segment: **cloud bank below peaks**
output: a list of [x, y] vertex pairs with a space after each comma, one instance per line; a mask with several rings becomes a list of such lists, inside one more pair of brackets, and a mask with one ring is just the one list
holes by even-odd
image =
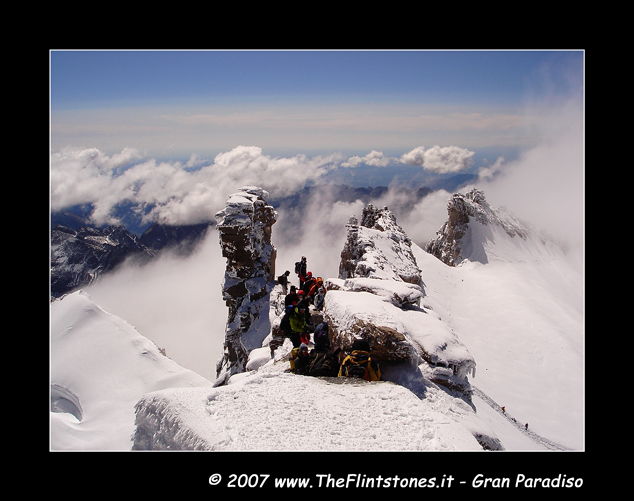
[[363, 157], [359, 156], [355, 156], [351, 157], [345, 162], [341, 163], [341, 167], [349, 167], [353, 168], [363, 164], [370, 166], [377, 167], [386, 167], [394, 160], [390, 157], [386, 156], [381, 152], [373, 150], [371, 152]]
[[187, 163], [175, 161], [140, 160], [143, 156], [136, 150], [126, 149], [120, 154], [109, 157], [96, 149], [66, 148], [51, 154], [50, 188], [51, 192], [51, 210], [55, 211], [81, 204], [92, 204], [94, 208], [91, 218], [96, 225], [118, 223], [114, 215], [115, 209], [122, 204], [131, 204], [144, 222], [157, 220], [171, 224], [193, 224], [212, 219], [214, 214], [224, 206], [228, 194], [247, 184], [265, 185], [273, 197], [286, 196], [302, 188], [307, 182], [316, 180], [335, 167], [335, 163], [341, 160], [338, 155], [309, 158], [301, 154], [290, 158], [273, 158], [263, 154], [261, 148], [253, 146], [239, 146], [230, 151], [218, 154], [212, 163], [206, 165], [193, 155]]
[[91, 204], [93, 208], [91, 219], [97, 225], [120, 223], [115, 214], [119, 206], [130, 206], [142, 223], [157, 221], [168, 224], [193, 224], [211, 220], [214, 214], [224, 206], [227, 196], [245, 184], [263, 186], [273, 198], [288, 196], [300, 190], [308, 183], [317, 181], [331, 171], [341, 168], [353, 168], [363, 164], [375, 167], [386, 167], [391, 164], [420, 165], [423, 169], [436, 173], [452, 173], [471, 167], [474, 152], [453, 146], [426, 149], [420, 146], [399, 158], [387, 156], [375, 149], [364, 157], [356, 156], [347, 159], [340, 153], [311, 157], [301, 154], [291, 157], [272, 157], [263, 153], [262, 148], [255, 146], [238, 146], [229, 151], [218, 154], [210, 164], [192, 155], [188, 162], [148, 160], [136, 149], [126, 148], [120, 153], [109, 156], [95, 148], [83, 148], [67, 147], [51, 153], [50, 192], [51, 211], [56, 211], [78, 205]]

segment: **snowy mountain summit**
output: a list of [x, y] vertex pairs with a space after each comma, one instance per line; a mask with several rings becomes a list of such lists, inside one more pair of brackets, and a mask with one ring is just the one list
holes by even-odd
[[459, 193], [454, 194], [447, 204], [448, 219], [437, 233], [436, 237], [427, 244], [425, 250], [450, 266], [456, 266], [465, 260], [476, 261], [485, 264], [489, 261], [485, 248], [486, 244], [495, 240], [496, 234], [502, 231], [509, 237], [525, 240], [529, 233], [528, 228], [514, 216], [503, 210], [494, 208], [490, 206], [481, 190], [473, 189], [464, 195]]
[[489, 206], [480, 191], [454, 195], [448, 206], [450, 216], [426, 251], [411, 241], [389, 209], [366, 206], [360, 219], [349, 219], [338, 276], [323, 280], [327, 290], [322, 311], [310, 310], [315, 317], [328, 321], [331, 347], [347, 354], [356, 338], [368, 341], [372, 358], [381, 365], [381, 381], [339, 377], [310, 377], [289, 372], [292, 343], [287, 337], [281, 346], [272, 346], [273, 331], [283, 313], [284, 296], [280, 285], [273, 286], [275, 250], [269, 242], [276, 215], [261, 188], [247, 187], [228, 197], [226, 208], [216, 215], [222, 251], [227, 260], [222, 293], [229, 309], [224, 354], [217, 365], [219, 377], [215, 383], [179, 366], [122, 319], [106, 313], [81, 292], [65, 296], [51, 304], [51, 448], [58, 449], [256, 451], [555, 450], [582, 449], [584, 432], [583, 277], [557, 248], [547, 246], [515, 218]]
[[379, 209], [370, 204], [363, 209], [360, 225], [355, 215], [351, 217], [347, 226], [347, 240], [341, 254], [339, 273], [340, 278], [350, 278], [361, 277], [386, 279], [418, 285], [421, 283], [421, 274], [411, 250], [411, 240], [397, 223], [394, 214], [386, 207]]
[[[259, 450], [460, 450], [502, 449], [499, 439], [473, 413], [467, 374], [475, 374], [475, 361], [453, 332], [424, 301], [425, 294], [421, 271], [416, 263], [411, 242], [391, 211], [369, 205], [362, 211], [361, 224], [353, 217], [347, 226], [348, 236], [341, 254], [340, 277], [325, 279], [327, 290], [322, 313], [310, 308], [313, 316], [328, 321], [332, 351], [339, 349], [341, 358], [351, 351], [352, 343], [357, 339], [368, 341], [372, 358], [382, 366], [382, 382], [301, 376], [289, 373], [290, 339], [273, 349], [272, 336], [283, 315], [283, 297], [278, 286], [266, 298], [270, 303], [268, 322], [271, 333], [258, 347], [246, 345], [255, 338], [248, 328], [242, 329], [240, 339], [231, 332], [233, 299], [227, 296], [228, 284], [239, 283], [236, 273], [245, 271], [245, 266], [236, 266], [233, 234], [253, 225], [252, 203], [265, 204], [262, 197], [267, 195], [251, 188], [251, 197], [240, 193], [228, 197], [227, 208], [217, 216], [223, 251], [228, 263], [224, 289], [230, 313], [225, 344], [225, 357], [230, 339], [249, 354], [246, 363], [237, 364], [214, 383], [214, 391], [177, 389], [145, 395], [137, 405], [134, 449]], [[302, 430], [302, 440], [297, 444], [292, 423], [315, 423]], [[254, 249], [263, 247], [260, 232], [253, 232]], [[262, 308], [258, 308], [259, 319], [250, 328], [264, 325]], [[239, 315], [249, 323], [256, 317], [246, 314]], [[240, 225], [233, 224], [227, 213], [239, 219]], [[242, 304], [251, 304], [245, 297]]]

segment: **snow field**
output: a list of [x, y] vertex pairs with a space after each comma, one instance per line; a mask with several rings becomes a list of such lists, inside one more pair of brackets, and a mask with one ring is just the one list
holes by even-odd
[[66, 390], [76, 397], [83, 413], [81, 421], [71, 414], [51, 412], [51, 449], [98, 450], [130, 450], [132, 445], [131, 438], [134, 431], [134, 406], [143, 394], [165, 388], [174, 387], [212, 386], [210, 382], [192, 371], [183, 368], [160, 353], [154, 343], [139, 334], [133, 327], [123, 320], [106, 312], [92, 302], [86, 294], [79, 291], [51, 304], [51, 331], [50, 374], [51, 384]]
[[[251, 373], [239, 378], [239, 382], [218, 388], [181, 391], [169, 390], [156, 394], [157, 398], [168, 399], [170, 408], [188, 408], [191, 412], [183, 412], [180, 428], [193, 430], [195, 436], [204, 437], [207, 450], [242, 451], [361, 451], [482, 450], [467, 426], [451, 416], [446, 407], [440, 412], [438, 401], [422, 401], [408, 390], [392, 383], [342, 380], [334, 378], [314, 378], [279, 372]], [[449, 405], [453, 412], [467, 420], [475, 417], [472, 411], [454, 405]], [[192, 401], [200, 402], [204, 398], [208, 399], [205, 406], [187, 404]], [[145, 399], [150, 400], [154, 395], [146, 395]]]
[[477, 363], [477, 376], [471, 382], [540, 435], [574, 449], [583, 449], [584, 383], [584, 350], [583, 275], [569, 264], [568, 257], [556, 248], [535, 241], [505, 238], [495, 228], [481, 245], [488, 257], [488, 264], [466, 261], [454, 268], [446, 266], [414, 244], [413, 251], [422, 271], [427, 295], [424, 299], [454, 331], [462, 343], [467, 346]]

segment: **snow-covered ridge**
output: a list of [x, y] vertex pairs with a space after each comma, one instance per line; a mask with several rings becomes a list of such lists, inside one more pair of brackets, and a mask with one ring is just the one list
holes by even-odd
[[427, 400], [421, 400], [404, 387], [388, 382], [371, 382], [333, 378], [314, 378], [279, 372], [269, 365], [266, 370], [246, 374], [233, 384], [209, 390], [204, 389], [188, 390], [173, 389], [145, 395], [137, 407], [137, 428], [135, 434], [135, 448], [154, 449], [176, 448], [190, 450], [255, 451], [368, 451], [483, 450], [474, 436], [474, 431], [485, 437], [491, 433], [465, 403], [438, 390], [430, 390]]
[[[514, 450], [583, 449], [583, 325], [582, 278], [565, 262], [565, 257], [528, 236], [510, 236], [501, 225], [483, 224], [471, 215], [470, 228], [491, 229], [494, 240], [482, 240], [487, 262], [466, 259], [453, 268], [404, 238], [391, 239], [385, 229], [358, 227], [375, 232], [385, 245], [365, 245], [356, 257], [372, 275], [329, 278], [325, 314], [336, 321], [345, 336], [363, 335], [364, 324], [386, 329], [376, 335], [390, 334], [398, 346], [391, 353], [402, 353], [412, 362], [384, 361], [386, 381], [372, 383], [287, 374], [287, 342], [272, 359], [266, 340], [250, 350], [244, 372], [235, 373], [220, 387], [173, 362], [125, 321], [102, 310], [81, 292], [51, 303], [51, 448], [58, 449], [304, 450], [479, 450], [486, 448]], [[457, 360], [478, 362], [477, 387], [469, 399], [433, 381], [453, 377]], [[387, 265], [404, 247], [410, 250], [420, 278], [419, 284], [408, 282]], [[280, 295], [277, 286], [271, 293], [272, 322]]]
[[106, 312], [80, 290], [53, 302], [51, 307], [50, 370], [52, 407], [51, 418], [51, 448], [81, 450], [129, 450], [132, 445], [131, 438], [135, 429], [134, 405], [146, 393], [172, 387], [211, 387], [211, 382], [164, 356], [156, 345], [140, 334], [129, 324], [120, 318]]

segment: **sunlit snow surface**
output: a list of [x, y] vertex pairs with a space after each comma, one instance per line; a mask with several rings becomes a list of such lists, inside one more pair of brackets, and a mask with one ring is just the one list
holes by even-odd
[[[405, 388], [390, 382], [349, 384], [283, 373], [288, 364], [267, 360], [268, 347], [252, 352], [249, 368], [260, 370], [233, 377], [228, 386], [213, 388], [211, 382], [162, 355], [156, 346], [123, 320], [102, 310], [83, 293], [75, 293], [51, 304], [51, 395], [56, 412], [51, 412], [50, 449], [91, 450], [131, 450], [135, 431], [135, 409], [162, 409], [161, 420], [177, 425], [172, 436], [164, 439], [182, 448], [233, 450], [482, 450], [474, 435], [497, 437], [506, 450], [548, 450], [538, 436], [570, 449], [584, 449], [584, 332], [583, 275], [557, 247], [538, 241], [508, 239], [494, 228], [478, 233], [476, 227], [471, 237], [480, 239], [478, 249], [487, 252], [487, 264], [469, 260], [452, 269], [415, 245], [411, 246], [421, 270], [426, 296], [422, 299], [437, 320], [450, 329], [478, 363], [476, 377], [469, 380], [476, 389], [473, 399], [475, 409], [430, 383], [421, 398]], [[297, 421], [307, 424], [298, 428]]]

